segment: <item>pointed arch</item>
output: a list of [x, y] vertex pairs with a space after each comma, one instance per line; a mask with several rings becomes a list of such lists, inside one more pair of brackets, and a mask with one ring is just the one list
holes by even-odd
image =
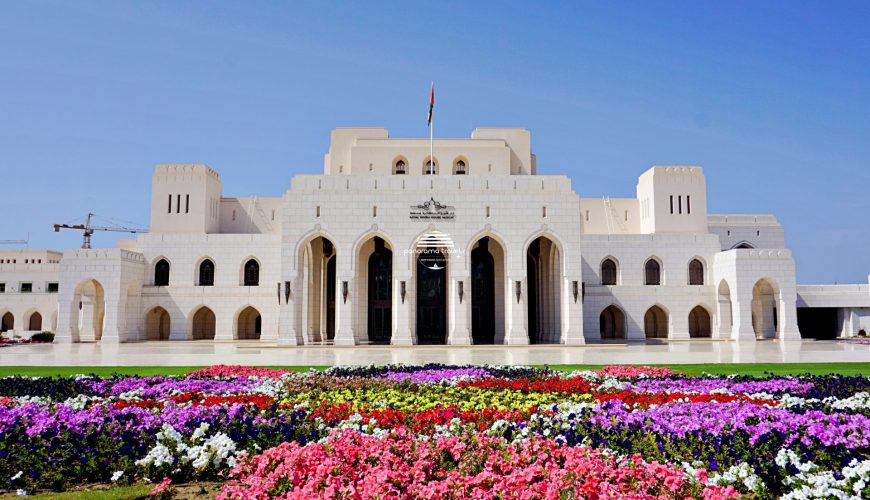
[[216, 331], [216, 318], [214, 312], [208, 307], [204, 305], [200, 305], [194, 309], [190, 316], [189, 333], [188, 338], [195, 340], [214, 340]]
[[660, 259], [655, 256], [650, 256], [644, 264], [644, 285], [650, 285], [654, 286], [663, 284], [663, 266]]
[[465, 156], [461, 155], [455, 158], [453, 162], [453, 175], [469, 175], [469, 164], [468, 160]]
[[560, 343], [561, 339], [562, 282], [564, 259], [560, 243], [546, 234], [542, 234], [529, 243], [525, 251], [526, 271], [527, 330], [529, 337], [529, 343]]
[[404, 155], [399, 155], [394, 158], [392, 162], [392, 173], [395, 175], [404, 175], [408, 174], [408, 170], [410, 165], [408, 160]]
[[80, 282], [74, 290], [72, 308], [72, 327], [74, 336], [78, 334], [79, 340], [90, 341], [100, 341], [102, 336], [105, 317], [105, 289], [97, 279], [89, 278]]
[[25, 315], [25, 322], [28, 331], [43, 331], [43, 318], [42, 314], [35, 310]]
[[699, 304], [692, 309], [688, 316], [689, 334], [691, 338], [708, 338], [712, 337], [711, 320], [711, 314], [707, 307], [701, 304]]
[[194, 280], [197, 286], [214, 286], [215, 280], [215, 274], [216, 268], [214, 259], [209, 256], [203, 256], [198, 261], [195, 267], [196, 276]]
[[251, 305], [246, 305], [234, 314], [234, 338], [237, 340], [260, 340], [262, 332], [262, 317], [259, 311]]
[[600, 335], [602, 339], [625, 339], [625, 314], [621, 308], [615, 304], [611, 304], [603, 309], [599, 316]]
[[170, 280], [170, 272], [171, 266], [169, 260], [164, 257], [159, 257], [155, 262], [153, 268], [153, 282], [154, 286], [169, 286]]
[[241, 285], [244, 286], [259, 286], [260, 280], [261, 264], [259, 259], [252, 255], [243, 259], [240, 271]]
[[668, 311], [662, 306], [657, 304], [650, 307], [646, 312], [644, 316], [644, 329], [646, 338], [668, 338]]
[[14, 330], [15, 322], [14, 314], [10, 311], [5, 311], [0, 318], [0, 333]]
[[733, 249], [753, 249], [757, 248], [755, 245], [748, 241], [744, 240], [737, 243], [730, 248]]
[[162, 306], [156, 306], [147, 312], [145, 317], [146, 329], [146, 340], [169, 340], [171, 320], [169, 314]]
[[705, 283], [706, 266], [704, 261], [700, 257], [696, 256], [689, 261], [687, 266], [688, 280], [688, 285], [704, 285]]
[[608, 255], [601, 261], [600, 268], [600, 274], [601, 284], [613, 286], [618, 284], [619, 265], [618, 261], [615, 257]]
[[427, 155], [423, 160], [422, 165], [422, 175], [439, 175], [440, 166], [438, 158], [434, 156], [434, 163], [430, 170], [430, 159], [431, 157]]
[[778, 338], [780, 329], [779, 312], [777, 305], [779, 301], [779, 288], [775, 280], [765, 277], [756, 281], [752, 291], [752, 320], [753, 328], [757, 338], [761, 339]]

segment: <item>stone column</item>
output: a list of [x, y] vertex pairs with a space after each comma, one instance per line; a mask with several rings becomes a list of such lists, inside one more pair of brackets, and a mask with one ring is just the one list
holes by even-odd
[[[410, 323], [412, 317], [410, 305], [410, 276], [397, 274], [397, 270], [396, 259], [394, 259], [393, 302], [394, 312], [393, 316], [394, 320], [393, 331], [391, 342], [392, 345], [413, 345], [413, 340], [411, 332]], [[403, 301], [402, 294], [402, 283], [405, 283], [405, 296]]]
[[[336, 272], [338, 281], [336, 285], [337, 294], [336, 301], [336, 332], [334, 342], [335, 345], [356, 345], [356, 340], [353, 325], [353, 310], [358, 301], [355, 292], [355, 279], [350, 268], [348, 259], [342, 259], [336, 263], [342, 265], [341, 269]], [[344, 293], [345, 289], [345, 282], [347, 293], [346, 298]]]
[[731, 339], [741, 341], [748, 340], [755, 341], [756, 337], [752, 322], [752, 283], [744, 285], [736, 280], [732, 292], [732, 332]]
[[[300, 345], [302, 340], [296, 326], [296, 318], [297, 298], [300, 294], [301, 287], [299, 279], [293, 281], [287, 280], [282, 284], [281, 293], [281, 304], [279, 307], [279, 319], [277, 343], [280, 345]], [[288, 294], [287, 284], [290, 285]]]
[[[469, 320], [471, 313], [469, 280], [467, 276], [455, 276], [450, 279], [450, 284], [448, 288], [448, 293], [447, 302], [449, 310], [448, 316], [449, 322], [449, 327], [447, 343], [451, 345], [467, 345], [471, 344], [471, 338], [469, 326]], [[463, 283], [463, 296], [462, 301], [460, 304], [459, 291], [459, 283]]]
[[563, 300], [562, 343], [569, 345], [580, 345], [585, 344], [585, 338], [583, 332], [583, 313], [582, 282], [578, 276], [577, 282], [576, 299], [574, 292], [574, 280], [569, 278], [562, 280], [564, 293], [561, 295], [566, 299]]
[[[509, 298], [506, 314], [508, 314], [510, 319], [509, 331], [506, 333], [505, 344], [525, 345], [529, 343], [527, 327], [527, 296], [528, 288], [525, 276], [519, 273], [515, 273], [510, 276], [507, 293]], [[520, 281], [521, 291], [519, 301], [517, 298], [516, 282]]]

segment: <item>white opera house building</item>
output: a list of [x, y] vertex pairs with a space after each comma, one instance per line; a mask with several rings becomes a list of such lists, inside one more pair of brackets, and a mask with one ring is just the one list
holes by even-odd
[[[828, 324], [838, 337], [870, 330], [870, 284], [798, 287], [783, 228], [773, 215], [708, 214], [705, 174], [699, 166], [652, 166], [638, 177], [635, 198], [586, 198], [575, 192], [567, 176], [538, 175], [527, 129], [478, 128], [466, 139], [435, 139], [432, 162], [429, 139], [393, 139], [384, 128], [341, 128], [333, 130], [321, 175], [295, 175], [286, 191], [274, 197], [226, 198], [219, 173], [203, 164], [159, 164], [153, 173], [150, 231], [118, 244], [118, 248], [66, 250], [53, 268], [58, 285], [42, 318], [54, 318], [58, 342], [130, 342], [150, 340], [256, 340], [287, 345], [320, 344], [575, 344], [610, 339], [800, 339], [799, 310], [828, 312], [806, 315], [808, 324]], [[11, 305], [7, 295], [0, 295], [0, 315], [26, 324], [27, 304]], [[0, 259], [0, 281], [14, 271]], [[20, 277], [6, 285], [12, 293]]]

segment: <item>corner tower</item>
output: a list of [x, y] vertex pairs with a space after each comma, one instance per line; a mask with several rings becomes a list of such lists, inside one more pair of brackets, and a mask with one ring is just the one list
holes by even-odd
[[219, 174], [204, 164], [171, 164], [156, 166], [152, 181], [151, 218], [150, 233], [217, 233], [219, 228], [220, 202], [222, 194], [222, 184]]

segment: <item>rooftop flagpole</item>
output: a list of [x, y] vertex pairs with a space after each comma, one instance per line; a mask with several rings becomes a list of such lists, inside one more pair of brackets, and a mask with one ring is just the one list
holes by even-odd
[[434, 129], [433, 119], [434, 97], [434, 80], [431, 84], [430, 99], [430, 103], [428, 117], [428, 124], [430, 131], [430, 148], [429, 171], [429, 175], [432, 175], [434, 172], [434, 143], [433, 139]]

